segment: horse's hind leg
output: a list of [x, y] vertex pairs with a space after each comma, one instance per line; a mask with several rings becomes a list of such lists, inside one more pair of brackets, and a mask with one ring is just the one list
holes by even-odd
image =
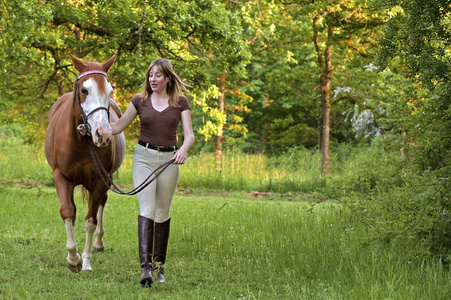
[[54, 169], [54, 180], [56, 189], [60, 202], [60, 214], [65, 224], [67, 239], [66, 246], [68, 253], [67, 259], [68, 267], [72, 272], [79, 272], [82, 266], [80, 257], [77, 251], [77, 245], [75, 239], [74, 224], [76, 216], [76, 208], [74, 202], [73, 195], [74, 185], [66, 179], [62, 173], [58, 169]]
[[103, 207], [99, 204], [106, 202], [106, 192], [103, 186], [100, 188], [96, 188], [96, 186], [92, 192], [90, 192], [89, 199], [88, 211], [85, 219], [86, 241], [84, 250], [82, 256], [83, 260], [83, 264], [82, 271], [92, 271], [91, 265], [92, 253], [91, 249], [94, 233], [98, 227], [100, 235], [100, 239], [96, 237], [96, 243], [94, 243], [94, 247], [98, 247], [103, 248], [103, 241], [101, 236], [103, 236], [103, 218], [102, 218], [99, 230], [99, 223], [97, 217], [97, 215], [100, 208], [103, 217]]
[[103, 220], [104, 208], [104, 204], [100, 204], [97, 215], [98, 219], [97, 220], [97, 225], [95, 233], [95, 240], [93, 246], [93, 252], [103, 252], [104, 250], [103, 236], [104, 234]]

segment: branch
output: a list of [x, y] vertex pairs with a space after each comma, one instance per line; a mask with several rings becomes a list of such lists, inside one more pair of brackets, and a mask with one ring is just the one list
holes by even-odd
[[314, 35], [313, 40], [316, 52], [317, 52], [318, 62], [320, 69], [323, 69], [323, 67], [322, 52], [319, 46], [318, 37], [318, 33], [317, 26], [318, 18], [315, 16], [314, 16], [312, 25], [313, 27], [313, 31]]
[[[100, 36], [113, 36], [114, 34], [112, 31], [107, 28], [99, 26], [86, 22], [83, 24], [77, 23], [73, 23], [73, 26], [74, 25], [79, 28], [88, 30]], [[69, 22], [59, 17], [54, 17], [53, 19], [53, 23], [55, 26], [64, 25], [70, 27], [67, 25], [72, 23]], [[74, 31], [74, 28], [70, 30]]]
[[113, 36], [114, 34], [112, 31], [107, 28], [94, 25], [90, 23], [86, 23], [80, 26], [78, 25], [75, 26], [82, 28], [83, 29], [91, 30], [90, 31], [100, 36]]
[[48, 45], [42, 44], [38, 44], [37, 42], [33, 42], [31, 45], [36, 48], [44, 51], [50, 51], [54, 57], [55, 53], [56, 55], [57, 50], [54, 48]]

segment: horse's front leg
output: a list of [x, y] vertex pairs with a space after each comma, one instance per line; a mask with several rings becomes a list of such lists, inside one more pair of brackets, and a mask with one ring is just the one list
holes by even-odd
[[54, 169], [54, 181], [56, 189], [60, 202], [60, 214], [65, 224], [67, 238], [66, 246], [68, 253], [67, 259], [68, 267], [72, 272], [79, 272], [82, 267], [81, 259], [77, 251], [77, 245], [75, 239], [75, 235], [74, 224], [76, 216], [76, 208], [74, 202], [73, 196], [74, 186], [58, 169]]
[[91, 263], [92, 255], [91, 248], [93, 236], [96, 228], [95, 220], [92, 218], [88, 218], [90, 219], [85, 219], [84, 223], [86, 232], [86, 241], [84, 250], [82, 255], [83, 263], [82, 271], [92, 271]]
[[64, 220], [66, 229], [67, 239], [66, 248], [68, 252], [68, 255], [66, 259], [67, 260], [68, 268], [69, 268], [71, 272], [75, 272], [76, 273], [80, 271], [82, 267], [82, 263], [80, 257], [79, 253], [78, 255], [77, 245], [75, 241], [74, 224], [74, 220], [71, 218], [67, 218]]

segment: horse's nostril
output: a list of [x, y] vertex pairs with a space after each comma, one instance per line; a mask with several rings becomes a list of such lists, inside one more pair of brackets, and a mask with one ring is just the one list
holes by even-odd
[[102, 143], [102, 135], [98, 133], [100, 132], [96, 131], [97, 138], [99, 143]]

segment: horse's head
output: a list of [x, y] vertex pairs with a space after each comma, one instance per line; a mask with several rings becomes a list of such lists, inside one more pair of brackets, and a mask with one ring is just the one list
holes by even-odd
[[69, 53], [75, 69], [79, 71], [75, 85], [74, 95], [75, 99], [75, 105], [81, 112], [85, 126], [88, 125], [93, 142], [96, 146], [101, 147], [108, 146], [112, 135], [112, 130], [109, 121], [109, 107], [111, 95], [113, 89], [107, 77], [107, 73], [116, 58], [116, 53], [103, 64], [95, 62], [84, 63], [79, 60]]

